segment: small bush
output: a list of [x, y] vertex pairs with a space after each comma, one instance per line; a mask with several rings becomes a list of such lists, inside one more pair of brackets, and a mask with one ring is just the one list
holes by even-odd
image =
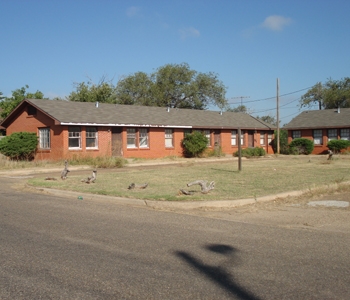
[[342, 151], [340, 150], [346, 150], [349, 146], [350, 148], [350, 141], [346, 140], [332, 140], [327, 143], [327, 147], [335, 153], [338, 153]]
[[207, 147], [208, 142], [209, 142], [207, 137], [202, 133], [198, 131], [195, 131], [191, 133], [186, 135], [182, 141], [181, 145], [182, 145], [183, 149], [183, 153], [185, 157], [199, 157], [204, 152]]
[[306, 155], [311, 154], [314, 148], [314, 144], [313, 141], [310, 140], [305, 138], [295, 138], [289, 145], [290, 153], [293, 154], [304, 154]]
[[38, 139], [35, 133], [23, 132], [16, 132], [0, 140], [0, 153], [8, 157], [12, 160], [32, 160], [34, 157], [38, 142]]
[[206, 155], [209, 157], [221, 157], [225, 155], [222, 150], [221, 146], [214, 146], [214, 149], [209, 149], [211, 150], [206, 151]]
[[[263, 148], [259, 147], [254, 147], [256, 148], [246, 148], [241, 150], [241, 156], [244, 157], [248, 157], [246, 158], [252, 157], [265, 156], [266, 154], [265, 150]], [[237, 151], [233, 153], [233, 156], [238, 157], [239, 155], [238, 151]]]

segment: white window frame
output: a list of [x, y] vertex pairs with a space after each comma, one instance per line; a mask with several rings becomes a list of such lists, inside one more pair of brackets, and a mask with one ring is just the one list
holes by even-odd
[[[69, 142], [68, 140], [69, 149], [81, 149], [81, 127], [79, 126], [69, 126], [68, 129], [68, 136]], [[78, 142], [78, 146], [70, 146], [72, 141], [73, 142], [76, 141]]]
[[232, 130], [231, 133], [231, 146], [236, 146], [237, 144], [237, 130]]
[[266, 143], [265, 135], [265, 131], [261, 131], [260, 134], [260, 145], [265, 145]]
[[323, 133], [322, 129], [317, 129], [313, 130], [313, 135], [314, 145], [322, 145], [323, 143]]
[[338, 139], [337, 130], [338, 129], [328, 129], [328, 141], [335, 140], [337, 140]]
[[174, 147], [173, 138], [173, 131], [174, 133], [173, 129], [165, 129], [165, 147], [168, 148], [172, 148]]
[[127, 128], [127, 148], [136, 148], [136, 129], [134, 128]]
[[[98, 131], [96, 127], [86, 127], [86, 148], [89, 149], [97, 149], [98, 147]], [[92, 143], [93, 141], [94, 146], [88, 146], [90, 143], [90, 139]]]
[[343, 140], [350, 140], [350, 129], [348, 128], [343, 128], [345, 129], [340, 129], [340, 139]]
[[148, 148], [149, 146], [148, 140], [149, 142], [148, 133], [148, 129], [146, 128], [139, 128], [139, 147], [142, 148]]
[[292, 138], [293, 140], [297, 138], [301, 138], [301, 131], [299, 130], [293, 130], [292, 133]]
[[39, 136], [39, 148], [42, 149], [50, 149], [50, 142], [51, 144], [50, 137], [50, 128], [48, 127], [44, 127], [46, 128], [39, 128], [39, 132], [38, 130]]

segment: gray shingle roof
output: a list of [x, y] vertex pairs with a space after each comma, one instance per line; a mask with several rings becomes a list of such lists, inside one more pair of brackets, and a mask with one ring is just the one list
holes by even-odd
[[122, 105], [99, 103], [97, 108], [95, 103], [87, 102], [77, 102], [53, 100], [29, 99], [23, 101], [30, 103], [37, 108], [54, 119], [61, 124], [87, 124], [103, 126], [113, 125], [117, 125], [133, 126], [133, 125], [158, 127], [167, 126], [171, 127], [216, 128], [232, 128], [253, 129], [267, 130], [275, 128], [274, 126], [259, 120], [245, 113], [225, 112], [221, 114], [217, 111], [182, 109], [170, 109], [169, 111], [164, 107], [137, 106], [135, 105]]
[[322, 128], [329, 128], [350, 127], [350, 108], [341, 108], [338, 113], [338, 109], [314, 110], [301, 112], [299, 115], [292, 119], [289, 123], [284, 126], [284, 129], [289, 129]]

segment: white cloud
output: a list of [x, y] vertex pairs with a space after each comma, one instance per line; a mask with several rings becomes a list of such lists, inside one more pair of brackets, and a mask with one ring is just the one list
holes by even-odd
[[132, 6], [128, 8], [126, 12], [126, 15], [129, 17], [133, 17], [138, 15], [141, 10], [141, 8], [136, 6]]
[[182, 39], [186, 39], [192, 37], [199, 37], [200, 35], [200, 34], [199, 30], [196, 29], [192, 27], [187, 27], [189, 28], [184, 28], [180, 30], [179, 31], [181, 38]]
[[276, 15], [272, 15], [272, 16], [267, 17], [261, 25], [261, 26], [270, 30], [277, 31], [281, 31], [283, 30], [285, 26], [289, 25], [292, 21], [292, 19], [281, 16]]

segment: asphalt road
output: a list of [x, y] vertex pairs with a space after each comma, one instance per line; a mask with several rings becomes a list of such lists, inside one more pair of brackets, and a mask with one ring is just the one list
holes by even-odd
[[[15, 187], [21, 180], [12, 178], [0, 178], [0, 299], [230, 299], [350, 299], [350, 223], [348, 209], [310, 209], [303, 206], [278, 205], [259, 207], [252, 206], [224, 211], [159, 211], [148, 208], [123, 205], [108, 199], [80, 199], [32, 192]], [[309, 223], [303, 220], [309, 215]]]

